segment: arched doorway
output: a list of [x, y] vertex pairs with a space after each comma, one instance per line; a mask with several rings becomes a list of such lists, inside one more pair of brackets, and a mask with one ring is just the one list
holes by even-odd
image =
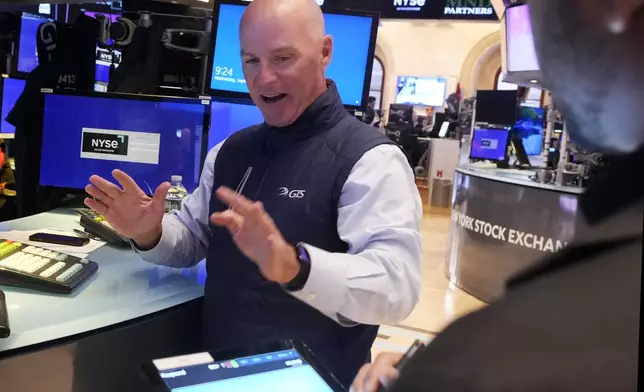
[[379, 57], [375, 55], [372, 69], [371, 80], [369, 95], [376, 98], [376, 103], [375, 107], [378, 111], [382, 109], [383, 95], [383, 89], [385, 77], [385, 72], [384, 68], [383, 63]]

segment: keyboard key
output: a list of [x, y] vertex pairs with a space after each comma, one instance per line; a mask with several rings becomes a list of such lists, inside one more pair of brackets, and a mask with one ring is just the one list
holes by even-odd
[[41, 277], [48, 278], [50, 277], [59, 271], [64, 267], [66, 266], [66, 263], [62, 262], [58, 262], [45, 270], [45, 271], [41, 272], [40, 275]]
[[72, 277], [77, 273], [83, 269], [83, 265], [81, 264], [76, 264], [66, 270], [57, 277], [56, 280], [60, 282], [64, 282], [68, 280]]
[[65, 261], [68, 257], [68, 255], [60, 253], [55, 256], [55, 260], [60, 261]]

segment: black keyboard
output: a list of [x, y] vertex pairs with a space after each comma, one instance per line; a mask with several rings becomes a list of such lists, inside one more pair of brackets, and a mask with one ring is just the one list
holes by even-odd
[[0, 239], [0, 285], [12, 286], [54, 293], [71, 293], [98, 270], [98, 265], [94, 262], [69, 255], [34, 246], [27, 245], [12, 241]]

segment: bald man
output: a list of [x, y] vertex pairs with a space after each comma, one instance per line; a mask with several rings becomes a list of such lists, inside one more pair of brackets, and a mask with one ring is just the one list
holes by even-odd
[[[333, 38], [324, 34], [324, 22], [320, 8], [311, 0], [256, 0], [247, 7], [240, 28], [243, 69], [252, 99], [263, 114], [265, 123], [237, 132], [208, 153], [198, 190], [184, 200], [181, 211], [163, 216], [164, 198], [170, 184], [161, 184], [150, 200], [124, 172], [113, 172], [120, 187], [94, 175], [86, 191], [95, 198], [86, 200], [86, 204], [104, 216], [120, 233], [132, 239], [142, 257], [152, 263], [186, 268], [207, 257], [208, 278], [205, 287], [204, 336], [208, 349], [247, 347], [259, 342], [285, 338], [305, 341], [346, 386], [367, 360], [380, 324], [397, 324], [407, 317], [418, 302], [420, 288], [421, 204], [412, 173], [401, 150], [381, 134], [351, 116], [344, 108], [334, 82], [325, 78], [325, 71], [332, 59]], [[238, 197], [232, 189], [244, 188]]]
[[644, 34], [644, 0], [529, 0], [536, 47], [542, 71], [542, 80], [563, 112], [571, 138], [584, 149], [604, 152], [619, 157], [582, 196], [579, 211], [587, 229], [577, 233], [576, 241], [558, 254], [510, 281], [504, 298], [453, 323], [399, 371], [393, 367], [401, 358], [400, 354], [383, 354], [374, 363], [363, 368], [352, 387], [355, 392], [375, 392], [382, 380], [394, 392], [435, 391], [447, 392], [458, 391], [547, 391], [551, 392], [602, 391], [638, 391], [638, 355], [640, 339], [643, 213], [644, 203], [644, 112], [640, 108], [644, 100], [644, 52], [640, 49]]

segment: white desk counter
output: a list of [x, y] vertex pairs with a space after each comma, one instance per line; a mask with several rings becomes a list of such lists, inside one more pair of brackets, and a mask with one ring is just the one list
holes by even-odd
[[456, 171], [466, 175], [474, 176], [486, 179], [503, 182], [516, 185], [573, 194], [582, 194], [585, 188], [577, 187], [563, 186], [552, 184], [546, 184], [537, 182], [529, 179], [536, 174], [536, 170], [500, 169], [493, 165], [464, 164], [458, 167]]
[[[49, 343], [127, 322], [187, 303], [203, 296], [206, 275], [204, 262], [194, 268], [181, 270], [155, 266], [144, 261], [132, 250], [120, 250], [107, 245], [90, 254], [88, 258], [100, 265], [97, 273], [70, 295], [58, 295], [4, 286], [0, 287], [5, 292], [11, 328], [11, 337], [0, 341], [0, 358], [10, 355], [11, 351]], [[73, 210], [63, 209], [0, 224], [0, 232], [12, 230], [31, 230], [41, 228], [55, 228], [68, 230], [79, 229], [79, 217]]]

